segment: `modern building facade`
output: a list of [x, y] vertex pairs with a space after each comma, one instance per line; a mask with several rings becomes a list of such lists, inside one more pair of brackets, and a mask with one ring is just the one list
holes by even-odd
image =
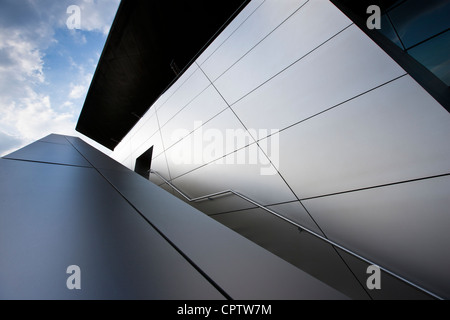
[[[254, 0], [247, 3], [219, 35], [189, 63], [171, 85], [149, 104], [148, 109], [126, 135], [118, 139], [112, 157], [134, 171], [146, 156], [145, 167], [152, 182], [259, 244], [355, 298], [409, 297], [417, 292], [434, 297], [448, 298], [450, 294], [448, 247], [450, 239], [446, 230], [450, 223], [449, 200], [450, 147], [447, 141], [450, 136], [448, 24], [449, 5], [447, 1], [359, 1], [295, 0], [273, 1]], [[390, 273], [402, 289], [366, 290], [366, 267], [371, 262]], [[349, 251], [343, 251], [322, 240], [327, 239]], [[220, 194], [204, 200], [203, 195]], [[298, 232], [298, 226], [312, 232]], [[222, 194], [226, 189], [237, 192]], [[319, 260], [317, 253], [325, 251]]]
[[50, 135], [0, 159], [0, 189], [2, 193], [0, 217], [0, 299], [17, 300], [103, 299], [204, 300], [248, 299], [261, 300], [284, 299], [348, 299], [343, 294], [256, 245], [186, 204], [77, 138], [58, 135]]
[[[153, 220], [163, 219], [166, 227], [186, 228], [194, 239], [197, 234], [208, 234], [195, 243], [202, 249], [209, 240], [221, 245], [218, 256], [227, 252], [225, 238], [215, 232], [219, 222], [281, 258], [294, 269], [316, 279], [327, 288], [321, 297], [314, 295], [309, 298], [326, 298], [331, 291], [355, 299], [450, 299], [450, 259], [447, 253], [450, 243], [450, 155], [449, 24], [450, 4], [445, 0], [421, 1], [269, 0], [231, 1], [214, 8], [197, 3], [176, 7], [145, 1], [122, 1], [78, 121], [77, 130], [113, 150], [111, 157], [129, 170], [137, 185], [114, 175], [114, 185], [128, 186], [126, 198], [139, 194], [141, 206], [155, 205], [160, 209]], [[172, 201], [181, 207], [181, 203], [203, 214], [198, 223], [190, 214], [173, 216], [169, 205]], [[371, 264], [381, 268], [381, 288], [373, 288], [368, 284]], [[202, 256], [198, 247], [194, 253], [184, 253], [208, 264], [207, 255]], [[221, 272], [238, 262], [224, 259]], [[159, 195], [145, 202], [146, 191]], [[283, 298], [308, 298], [300, 293]], [[281, 287], [271, 281], [275, 293]], [[254, 298], [237, 294], [232, 297]], [[159, 203], [158, 196], [168, 201]]]

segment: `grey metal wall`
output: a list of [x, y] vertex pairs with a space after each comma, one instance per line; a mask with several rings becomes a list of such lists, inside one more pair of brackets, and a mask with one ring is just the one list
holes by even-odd
[[[78, 138], [51, 135], [0, 159], [0, 299], [174, 299], [178, 300], [269, 299], [348, 299], [344, 295], [237, 234], [91, 147]], [[80, 268], [80, 288], [71, 290], [66, 285], [69, 275], [66, 268], [75, 265]]]
[[[450, 260], [447, 254], [450, 236], [446, 229], [450, 224], [450, 144], [450, 114], [328, 0], [253, 0], [191, 66], [174, 85], [163, 94], [115, 150], [113, 157], [132, 170], [137, 157], [153, 146], [152, 168], [192, 198], [228, 189], [233, 189], [324, 236], [441, 297], [450, 298]], [[195, 204], [197, 208], [223, 222], [233, 216], [238, 220], [243, 216], [242, 211], [255, 207], [233, 195]], [[364, 282], [341, 252], [333, 251], [335, 256], [356, 281], [354, 285], [361, 293], [357, 297], [373, 297], [377, 295], [364, 289]], [[173, 189], [156, 175], [150, 175], [150, 181], [173, 193]], [[237, 142], [212, 138], [226, 135], [232, 131]], [[249, 154], [257, 158], [256, 164], [251, 162]]]

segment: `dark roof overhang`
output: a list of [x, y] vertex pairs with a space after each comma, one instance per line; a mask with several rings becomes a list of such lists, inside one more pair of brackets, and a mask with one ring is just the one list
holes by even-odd
[[112, 26], [91, 84], [77, 124], [76, 130], [108, 148], [113, 150], [156, 100], [183, 72], [226, 25], [241, 11], [250, 0], [202, 1], [176, 1], [122, 0]]

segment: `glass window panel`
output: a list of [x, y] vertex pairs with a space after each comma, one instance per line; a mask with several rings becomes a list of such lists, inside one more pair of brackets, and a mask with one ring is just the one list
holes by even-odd
[[381, 27], [380, 32], [403, 50], [404, 50], [403, 46], [396, 33], [389, 19], [385, 14], [381, 18]]
[[446, 0], [429, 0], [425, 1], [421, 0], [410, 0], [401, 4], [393, 9], [388, 13], [405, 47], [408, 48], [441, 32], [450, 28], [450, 1]]
[[408, 53], [443, 81], [448, 86], [450, 86], [450, 31], [447, 32], [439, 36], [429, 40], [424, 43], [409, 50]]

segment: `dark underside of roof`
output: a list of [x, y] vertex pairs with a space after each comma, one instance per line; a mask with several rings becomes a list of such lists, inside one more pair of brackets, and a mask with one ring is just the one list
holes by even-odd
[[95, 73], [77, 124], [76, 130], [108, 148], [113, 150], [162, 93], [173, 83], [201, 52], [213, 39], [249, 1], [245, 0], [207, 1], [175, 1], [122, 0]]

